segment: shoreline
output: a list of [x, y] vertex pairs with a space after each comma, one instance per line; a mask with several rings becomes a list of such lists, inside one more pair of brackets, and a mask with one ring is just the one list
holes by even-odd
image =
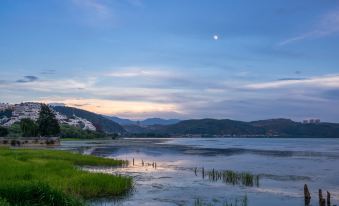
[[[246, 148], [233, 147], [233, 146], [222, 148], [216, 148], [200, 147], [196, 145], [188, 145], [176, 144], [168, 143], [168, 141], [175, 140], [178, 138], [120, 138], [122, 139], [108, 140], [98, 140], [100, 141], [93, 140], [67, 141], [63, 142], [61, 139], [61, 145], [57, 147], [67, 149], [66, 145], [71, 146], [69, 143], [83, 143], [82, 145], [74, 144], [78, 146], [73, 147], [73, 149], [83, 148], [86, 152], [86, 148], [92, 148], [91, 153], [96, 154], [100, 153], [107, 154], [111, 149], [118, 150], [135, 150], [141, 148], [147, 150], [161, 151], [165, 153], [175, 153], [203, 155], [225, 155], [227, 156], [243, 154], [251, 154], [265, 156], [287, 157], [292, 156], [298, 156], [302, 157], [307, 156], [318, 156], [320, 157], [325, 156], [330, 157], [339, 158], [339, 155], [331, 152], [319, 151], [306, 150], [302, 151], [297, 151], [289, 149], [268, 149]], [[216, 138], [212, 139], [208, 138], [195, 138], [198, 140], [211, 140], [230, 139], [228, 138]], [[243, 138], [234, 138], [235, 140], [238, 139], [245, 139]], [[285, 140], [285, 138], [280, 138], [280, 140]], [[326, 138], [330, 140], [334, 138]], [[259, 141], [263, 138], [258, 138]], [[252, 140], [254, 138], [247, 138]], [[313, 137], [312, 140], [316, 140]], [[325, 140], [324, 138], [319, 140]], [[184, 139], [189, 139], [187, 138], [181, 138]]]

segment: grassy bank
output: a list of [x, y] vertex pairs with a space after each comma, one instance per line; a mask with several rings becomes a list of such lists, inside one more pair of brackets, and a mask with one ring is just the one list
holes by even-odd
[[96, 174], [80, 170], [78, 166], [118, 166], [126, 163], [124, 161], [100, 158], [98, 157], [71, 153], [62, 151], [42, 150], [14, 149], [0, 148], [0, 205], [8, 203], [12, 205], [84, 205], [83, 200], [93, 198], [118, 196], [126, 193], [132, 188], [132, 180], [128, 177], [117, 176], [105, 174]]

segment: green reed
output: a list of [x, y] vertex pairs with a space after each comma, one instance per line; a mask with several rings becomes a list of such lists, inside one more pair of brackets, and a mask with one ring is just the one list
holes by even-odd
[[[203, 178], [208, 175], [208, 179], [212, 181], [220, 181], [220, 180], [227, 184], [237, 185], [241, 185], [245, 186], [252, 187], [254, 186], [259, 187], [259, 175], [255, 175], [251, 173], [247, 172], [238, 172], [230, 170], [217, 170], [213, 169], [209, 171], [207, 171], [204, 169], [202, 169], [202, 174]], [[196, 174], [196, 170], [194, 170], [195, 172]]]
[[[219, 205], [224, 206], [248, 206], [248, 200], [247, 195], [246, 195], [242, 197], [229, 200], [225, 200], [221, 202], [218, 201], [206, 202], [198, 198], [195, 200], [194, 205], [195, 206], [215, 206]], [[218, 202], [220, 203], [217, 203]]]

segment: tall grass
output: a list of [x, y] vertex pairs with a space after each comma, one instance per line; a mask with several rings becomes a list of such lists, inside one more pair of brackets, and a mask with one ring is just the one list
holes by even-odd
[[[217, 201], [211, 202], [206, 202], [200, 199], [199, 198], [195, 200], [194, 205], [195, 206], [215, 206], [219, 205], [224, 206], [247, 206], [248, 204], [248, 199], [246, 194], [245, 196], [237, 198], [230, 200], [225, 200], [221, 202]], [[219, 204], [217, 203], [215, 202], [219, 202]]]
[[238, 172], [230, 170], [225, 170], [221, 171], [215, 170], [213, 169], [212, 171], [208, 171], [207, 173], [209, 180], [213, 181], [217, 181], [221, 180], [225, 183], [228, 184], [237, 185], [241, 185], [251, 187], [255, 186], [259, 187], [259, 175], [255, 175], [248, 172]]
[[0, 206], [10, 206], [10, 205], [7, 200], [6, 200], [2, 198], [0, 198]]
[[81, 170], [78, 166], [119, 166], [127, 163], [125, 161], [106, 159], [88, 155], [83, 155], [62, 151], [19, 149], [12, 149], [0, 148], [0, 205], [8, 203], [15, 205], [83, 205], [83, 200], [93, 198], [119, 196], [128, 193], [132, 186], [132, 179], [127, 177], [105, 174], [92, 173]]

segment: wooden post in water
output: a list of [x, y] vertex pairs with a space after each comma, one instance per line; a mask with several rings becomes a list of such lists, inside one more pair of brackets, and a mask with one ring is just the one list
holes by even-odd
[[204, 168], [202, 168], [202, 176], [204, 180], [205, 175]]
[[133, 167], [134, 165], [134, 157], [133, 159]]
[[325, 206], [326, 204], [326, 202], [324, 198], [323, 199], [322, 191], [323, 190], [319, 189], [319, 206]]
[[309, 206], [311, 198], [310, 192], [309, 192], [307, 184], [305, 184], [304, 187], [304, 194], [305, 206]]
[[330, 194], [327, 190], [327, 206], [331, 206]]
[[142, 159], [142, 166], [144, 166], [144, 161]]

